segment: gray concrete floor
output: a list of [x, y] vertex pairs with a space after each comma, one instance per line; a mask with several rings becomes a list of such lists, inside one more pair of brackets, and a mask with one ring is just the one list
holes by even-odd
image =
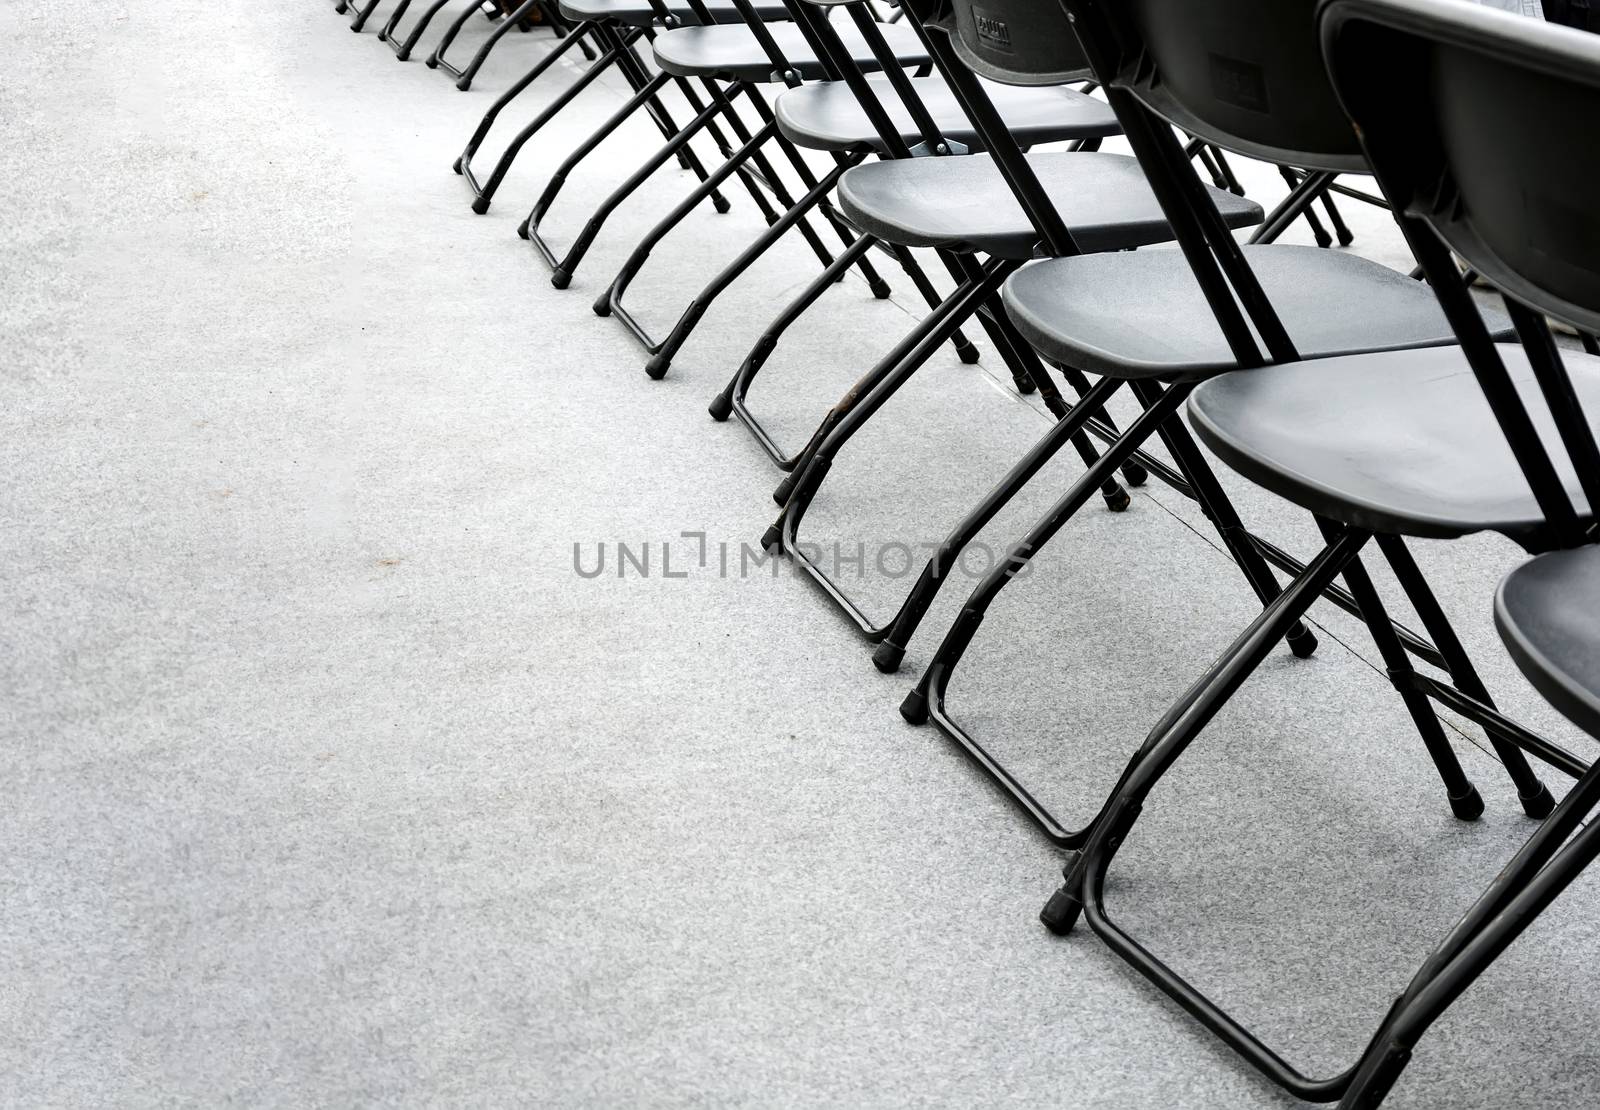
[[[488, 217], [474, 217], [449, 163], [492, 97], [546, 47], [542, 36], [514, 36], [470, 93], [346, 30], [323, 0], [255, 6], [107, 3], [0, 7], [0, 35], [14, 47], [0, 89], [0, 340], [0, 728], [0, 1099], [9, 1105], [996, 1105], [1226, 1107], [1290, 1105], [1087, 935], [1053, 939], [1035, 921], [1060, 860], [935, 732], [902, 724], [894, 709], [964, 591], [949, 590], [899, 677], [878, 676], [850, 628], [789, 572], [661, 574], [661, 545], [685, 569], [698, 532], [734, 551], [761, 535], [777, 474], [737, 425], [712, 425], [703, 409], [768, 317], [815, 272], [805, 248], [788, 243], [718, 304], [663, 383], [647, 381], [634, 343], [588, 304], [643, 229], [689, 187], [687, 174], [665, 172], [619, 214], [566, 294], [512, 231], [556, 158], [621, 102], [617, 84], [602, 84], [529, 149]], [[1359, 628], [1319, 609], [1324, 646], [1313, 662], [1273, 659], [1162, 787], [1113, 875], [1112, 903], [1166, 959], [1253, 1023], [1303, 1069], [1329, 1074], [1353, 1056], [1424, 953], [1529, 830], [1502, 775], [1465, 726], [1460, 746], [1490, 805], [1476, 826], [1455, 823]], [[1148, 487], [1126, 515], [1087, 512], [995, 609], [951, 693], [954, 710], [1065, 816], [1085, 816], [1154, 718], [1251, 616], [1253, 601], [1189, 504]], [[1586, 878], [1434, 1029], [1391, 1099], [1396, 1107], [1591, 1105], [1596, 1094], [1600, 885]], [[806, 526], [811, 539], [853, 545], [932, 541], [1045, 426], [1039, 408], [944, 352], [851, 447]], [[853, 279], [829, 296], [759, 380], [754, 403], [791, 443], [918, 309], [901, 278], [887, 303]], [[1492, 587], [1518, 553], [1486, 538], [1421, 552], [1492, 685], [1519, 715], [1571, 738], [1506, 664], [1488, 620]], [[698, 214], [659, 251], [630, 298], [655, 323], [760, 226], [747, 198], [728, 215]], [[632, 127], [583, 168], [551, 222], [558, 239], [652, 140]], [[1228, 477], [1248, 521], [1303, 552], [1312, 542], [1301, 514]], [[600, 544], [652, 545], [652, 575], [579, 577], [572, 560]], [[1073, 474], [1064, 461], [983, 537], [1003, 545]], [[1346, 205], [1366, 253], [1404, 264], [1387, 217]], [[869, 562], [857, 587], [881, 611], [906, 584]], [[1269, 200], [1282, 188], [1256, 166], [1248, 179]]]

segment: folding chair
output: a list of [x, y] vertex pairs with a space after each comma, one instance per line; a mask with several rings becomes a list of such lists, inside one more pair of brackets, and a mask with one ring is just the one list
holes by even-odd
[[[1494, 530], [1533, 552], [1572, 548], [1514, 571], [1501, 588], [1496, 618], [1518, 664], [1579, 726], [1596, 733], [1600, 653], [1592, 617], [1552, 608], [1594, 593], [1594, 505], [1600, 492], [1594, 413], [1600, 402], [1600, 358], [1558, 354], [1542, 312], [1591, 330], [1600, 320], [1600, 239], [1585, 215], [1600, 157], [1592, 145], [1569, 143], [1558, 122], [1600, 109], [1600, 41], [1445, 0], [1332, 0], [1322, 6], [1323, 49], [1352, 129], [1320, 80], [1313, 5], [1232, 0], [1066, 0], [1082, 39], [1119, 100], [1175, 120], [1232, 150], [1360, 142], [1460, 344], [1307, 360], [1290, 311], [1239, 289], [1247, 271], [1205, 257], [1195, 269], [1216, 279], [1218, 315], [1238, 318], [1237, 293], [1275, 361], [1216, 376], [1191, 391], [1187, 406], [1197, 433], [1231, 469], [1315, 515], [1328, 544], [1163, 717], [1126, 770], [1041, 918], [1056, 933], [1071, 930], [1081, 913], [1110, 947], [1272, 1081], [1303, 1099], [1367, 1108], [1381, 1103], [1426, 1028], [1600, 850], [1600, 834], [1579, 825], [1600, 801], [1600, 771], [1497, 711], [1403, 541], [1406, 536], [1441, 539]], [[1328, 1079], [1307, 1078], [1112, 920], [1102, 901], [1107, 870], [1157, 783], [1325, 587], [1341, 574], [1361, 603], [1389, 676], [1434, 759], [1457, 817], [1475, 819], [1483, 807], [1438, 724], [1435, 701], [1483, 727], [1539, 829], [1423, 964], [1354, 1066]], [[1417, 671], [1393, 635], [1358, 555], [1373, 539], [1434, 640], [1450, 682]], [[1502, 291], [1518, 342], [1497, 344], [1453, 260], [1452, 249]], [[1579, 780], [1558, 807], [1528, 767], [1524, 752]]]
[[[766, 79], [746, 77], [730, 81], [727, 90], [718, 85], [719, 73], [713, 69], [661, 68], [655, 81], [699, 79], [711, 105], [635, 171], [592, 212], [574, 242], [561, 253], [542, 235], [540, 225], [571, 172], [635, 110], [637, 99], [622, 106], [556, 169], [529, 215], [518, 228], [519, 235], [529, 240], [552, 269], [552, 285], [566, 289], [586, 252], [611, 214], [634, 192], [701, 126], [711, 126], [718, 113], [734, 132], [742, 155], [721, 144], [726, 161], [717, 172], [719, 182], [736, 172], [770, 227], [783, 218], [779, 210], [792, 210], [796, 203], [763, 148], [774, 140], [805, 188], [815, 188], [816, 177], [792, 145], [769, 127], [773, 115], [759, 93], [759, 84], [774, 81], [774, 74], [827, 72], [827, 65], [816, 56], [808, 37], [787, 20], [788, 10], [779, 3], [776, 8], [725, 2], [721, 10], [704, 5], [704, 0], [690, 0], [687, 21], [660, 0], [653, 0], [656, 17], [667, 29], [651, 43], [657, 55], [676, 46], [682, 34], [692, 34], [702, 47], [709, 38], [729, 56], [741, 53], [746, 59], [765, 58]], [[794, 221], [826, 267], [833, 260], [802, 211]], [[734, 101], [742, 98], [754, 108], [762, 125], [754, 135], [741, 120]], [[803, 43], [799, 64], [791, 64], [780, 42], [786, 39]], [[848, 249], [853, 239], [825, 207], [823, 211]], [[867, 266], [863, 269], [877, 294], [887, 297], [888, 289]], [[678, 221], [666, 220], [652, 233], [657, 241]], [[685, 216], [697, 201], [678, 209]], [[768, 204], [767, 193], [777, 205]]]
[[[1062, 14], [1046, 6], [1027, 10], [989, 6], [984, 17], [1003, 10], [1009, 20], [1007, 49], [986, 54], [971, 8], [944, 9], [927, 30], [930, 53], [971, 117], [988, 153], [879, 162], [849, 170], [839, 186], [843, 212], [854, 225], [888, 243], [944, 249], [965, 259], [963, 280], [934, 313], [863, 377], [827, 415], [792, 474], [779, 490], [785, 507], [761, 541], [790, 555], [878, 648], [873, 660], [884, 671], [897, 668], [904, 644], [888, 640], [897, 631], [908, 639], [967, 545], [1065, 444], [1075, 442], [1094, 476], [1083, 488], [1100, 494], [1114, 511], [1127, 506], [1127, 494], [1115, 482], [1115, 469], [1141, 463], [1128, 481], [1143, 481], [1146, 458], [1127, 451], [1113, 461], [1085, 450], [1081, 437], [1090, 426], [1105, 430], [1114, 442], [1120, 438], [1102, 409], [1118, 382], [1089, 385], [1070, 363], [1066, 377], [1083, 396], [1070, 408], [1053, 389], [1039, 388], [1058, 423], [952, 531], [927, 564], [891, 622], [878, 625], [823, 569], [798, 540], [798, 528], [839, 451], [921, 367], [944, 334], [991, 300], [1003, 281], [1033, 256], [1127, 251], [1170, 239], [1172, 231], [1135, 158], [1089, 151], [1024, 154], [1001, 120], [974, 69], [994, 80], [1023, 86], [1066, 82], [1082, 75], [1083, 64]], [[1260, 219], [1260, 207], [1229, 192], [1210, 190], [1225, 222], [1242, 228]], [[1027, 347], [1018, 344], [1014, 355], [1044, 384], [1049, 378]], [[910, 23], [936, 13], [920, 4], [905, 4]], [[1016, 334], [1002, 314], [1004, 353]], [[1315, 642], [1307, 632], [1298, 642], [1307, 651]], [[1258, 577], [1271, 580], [1263, 565]]]
[[[635, 51], [638, 41], [652, 38], [657, 18], [677, 18], [678, 9], [652, 5], [651, 0], [569, 0], [561, 9], [576, 29], [490, 106], [452, 168], [465, 179], [473, 194], [472, 211], [484, 215], [523, 147], [610, 66], [616, 66], [636, 95], [600, 134], [602, 138], [642, 106], [671, 148], [661, 161], [675, 156], [681, 167], [692, 171], [702, 182], [709, 175], [688, 141], [703, 128], [727, 157], [731, 148], [714, 120], [732, 109], [714, 88], [709, 108], [684, 78], [650, 73]], [[501, 113], [559, 61], [564, 52], [590, 38], [604, 50], [591, 65], [510, 140], [487, 178], [480, 182], [471, 164]], [[696, 114], [689, 127], [679, 128], [658, 94], [670, 80]], [[719, 212], [728, 211], [728, 203], [719, 192], [712, 198]], [[738, 135], [746, 134], [736, 116], [728, 120]]]
[[[835, 166], [818, 179], [791, 142], [780, 133], [773, 112], [758, 86], [777, 83], [793, 88], [808, 80], [828, 79], [832, 74], [811, 29], [796, 23], [770, 24], [756, 17], [747, 0], [734, 0], [746, 19], [745, 37], [728, 33], [729, 28], [691, 27], [663, 33], [652, 46], [659, 68], [672, 74], [707, 78], [726, 83], [730, 97], [737, 90], [762, 121], [760, 129], [715, 172], [649, 231], [593, 305], [597, 315], [616, 317], [650, 354], [644, 369], [653, 379], [664, 377], [676, 353], [718, 296], [791, 229], [797, 226], [826, 269], [836, 261], [807, 222], [806, 215], [816, 209], [835, 230], [847, 252], [857, 239], [841, 222], [828, 199], [840, 175], [865, 157], [865, 152], [835, 156]], [[709, 196], [711, 189], [755, 159], [768, 142], [776, 144], [805, 186], [805, 193], [768, 222], [768, 229], [711, 280], [682, 312], [664, 339], [656, 339], [621, 301], [626, 290], [661, 240]], [[929, 63], [924, 46], [914, 32], [900, 25], [874, 24], [885, 51], [881, 57], [859, 29], [843, 37], [843, 51], [861, 69], [924, 67]], [[888, 297], [889, 289], [862, 254], [853, 257], [876, 297]]]
[[[399, 61], [408, 61], [435, 16], [444, 8], [457, 0], [434, 0], [415, 21], [405, 36], [400, 36], [400, 23], [414, 0], [400, 0], [387, 23], [377, 37], [390, 46]], [[536, 8], [543, 24], [553, 30], [558, 38], [563, 38], [573, 30], [554, 5], [540, 2]], [[592, 61], [593, 54], [586, 43], [579, 46]], [[482, 5], [474, 3], [466, 14]]]
[[[1293, 337], [1306, 357], [1445, 344], [1454, 336], [1427, 289], [1374, 262], [1312, 246], [1239, 246], [1216, 213], [1173, 128], [1265, 162], [1365, 173], [1365, 163], [1316, 63], [1301, 86], [1274, 90], [1272, 108], [1288, 121], [1261, 141], [1241, 141], [1163, 99], [1155, 112], [1126, 89], [1133, 48], [1109, 58], [1103, 42], [1083, 45], [1174, 229], [1181, 250], [1058, 258], [1022, 269], [1004, 287], [1005, 305], [1022, 334], [1047, 362], [1097, 374], [1107, 394], [1125, 383], [1145, 412], [977, 584], [900, 710], [909, 722], [931, 721], [1005, 791], [1051, 843], [1070, 850], [1086, 843], [1096, 821], [1073, 827], [1062, 821], [956, 720], [948, 704], [951, 681], [994, 601], [1093, 494], [1095, 481], [1152, 435], [1160, 437], [1177, 467], [1153, 471], [1199, 503], [1263, 605], [1277, 599], [1280, 587], [1268, 564], [1298, 575], [1305, 567], [1245, 528], [1177, 413], [1196, 384], [1220, 373], [1266, 362], [1255, 335], [1271, 336], [1273, 355]], [[1438, 664], [1445, 661], [1440, 649], [1389, 620], [1365, 582], [1327, 590], [1328, 599], [1373, 624], [1385, 646], [1399, 645], [1400, 665], [1409, 649]], [[878, 647], [880, 668], [896, 666], [927, 605], [912, 605]], [[1245, 324], [1218, 268], [1221, 261], [1249, 306], [1274, 304], [1280, 314], [1266, 331]], [[984, 10], [1006, 20], [1055, 9], [1051, 0], [1017, 0], [996, 10], [991, 0]], [[1291, 622], [1288, 642], [1295, 655], [1309, 655], [1316, 641], [1302, 623]], [[1524, 763], [1522, 781], [1532, 806], [1548, 797]], [[1303, 13], [1303, 50], [1317, 63], [1308, 9]], [[1463, 792], [1454, 804], [1464, 813], [1480, 803]], [[931, 599], [936, 583], [919, 581], [913, 592]]]
[[[918, 78], [891, 71], [869, 79], [842, 56], [839, 79], [802, 86], [782, 93], [775, 103], [779, 131], [797, 146], [846, 156], [866, 152], [882, 159], [983, 152], [985, 138], [971, 122], [956, 92], [940, 73]], [[1103, 103], [1064, 85], [1021, 87], [984, 81], [984, 89], [1006, 129], [1023, 147], [1066, 141], [1075, 149], [1096, 149], [1102, 139], [1119, 131], [1113, 115]], [[837, 276], [833, 269], [824, 271], [767, 327], [708, 410], [720, 422], [735, 414], [782, 470], [793, 470], [802, 456], [779, 447], [745, 403], [750, 385], [785, 333], [814, 304]], [[1014, 383], [1025, 394], [1035, 388], [1031, 375], [1012, 355], [1014, 339], [993, 334], [997, 324], [987, 306], [978, 316], [1012, 370]], [[941, 300], [919, 269], [912, 269], [908, 247], [866, 237], [867, 243], [878, 243], [899, 258], [932, 308]], [[957, 282], [965, 277], [959, 258], [941, 249], [940, 258]], [[977, 361], [978, 353], [956, 332], [957, 355], [967, 362]], [[810, 16], [820, 35], [832, 30]]]
[[[478, 8], [464, 10], [449, 26], [436, 47], [424, 61], [429, 69], [440, 69], [456, 79], [456, 88], [461, 91], [469, 90], [475, 77], [495, 48], [503, 38], [537, 10], [548, 10], [544, 0], [526, 0], [509, 15], [499, 16], [497, 6], [484, 12], [492, 20], [499, 17], [497, 26], [465, 67], [459, 68], [445, 59], [445, 53]], [[427, 14], [430, 19], [437, 6]]]

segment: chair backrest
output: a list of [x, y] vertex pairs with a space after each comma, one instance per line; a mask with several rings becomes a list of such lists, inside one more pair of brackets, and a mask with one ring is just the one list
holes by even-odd
[[[1320, 15], [1322, 45], [1333, 84], [1366, 149], [1370, 164], [1416, 251], [1528, 480], [1562, 546], [1598, 538], [1580, 524], [1549, 460], [1554, 448], [1564, 449], [1591, 506], [1600, 506], [1600, 451], [1544, 318], [1545, 313], [1589, 331], [1600, 329], [1600, 188], [1600, 149], [1590, 129], [1600, 114], [1600, 37], [1452, 0], [1325, 0]], [[1554, 418], [1560, 445], [1539, 437], [1465, 293], [1451, 250], [1503, 292], [1544, 401]]]
[[926, 26], [935, 26], [949, 34], [954, 51], [967, 67], [983, 76], [1001, 83], [1028, 86], [1054, 85], [1087, 79], [1089, 66], [1058, 0], [912, 0], [906, 5]]
[[1064, 0], [1083, 37], [1085, 47], [1100, 82], [1127, 89], [1154, 112], [1185, 131], [1227, 149], [1280, 164], [1342, 172], [1366, 171], [1359, 145], [1339, 107], [1321, 61], [1315, 18], [1316, 0]]
[[1329, 67], [1344, 104], [1374, 159], [1382, 159], [1382, 183], [1393, 199], [1426, 221], [1445, 242], [1494, 285], [1532, 306], [1591, 332], [1600, 329], [1600, 148], [1593, 129], [1600, 118], [1600, 37], [1480, 7], [1399, 0], [1374, 3], [1333, 1], [1325, 6], [1322, 21]]

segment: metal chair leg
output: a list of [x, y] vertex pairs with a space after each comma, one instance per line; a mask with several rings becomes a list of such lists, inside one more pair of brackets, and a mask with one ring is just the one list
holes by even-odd
[[[559, 44], [526, 74], [506, 90], [490, 107], [483, 116], [461, 155], [456, 160], [452, 168], [458, 174], [468, 177], [470, 185], [476, 180], [471, 176], [471, 163], [502, 111], [535, 81], [559, 61], [560, 57], [590, 34], [594, 25], [587, 22]], [[474, 194], [478, 192], [477, 186], [473, 184]]]
[[[665, 73], [656, 78], [609, 119], [556, 170], [528, 217], [518, 231], [522, 237], [529, 239], [552, 268], [551, 284], [559, 290], [567, 287], [582, 258], [612, 212], [707, 125], [723, 108], [711, 104], [606, 197], [594, 211], [565, 255], [558, 257], [539, 231], [541, 222], [573, 167], [671, 79]], [[721, 195], [713, 192], [713, 201]]]
[[[488, 211], [493, 197], [523, 147], [528, 141], [609, 67], [616, 63], [621, 46], [613, 46], [548, 105], [511, 140], [486, 181], [480, 183], [472, 172], [470, 162], [471, 147], [456, 163], [456, 171], [465, 178], [474, 195], [472, 206], [474, 212], [481, 215]], [[480, 124], [479, 134], [487, 132], [487, 126]]]
[[402, 42], [396, 46], [395, 37], [398, 32], [399, 16], [410, 1], [406, 2], [391, 20], [389, 26], [384, 29], [389, 43], [394, 50], [398, 61], [407, 61], [436, 14], [454, 0], [436, 0], [417, 20]]
[[434, 55], [437, 62], [437, 67], [458, 78], [456, 86], [459, 91], [466, 91], [470, 89], [473, 79], [497, 44], [539, 5], [539, 0], [526, 0], [510, 15], [504, 17], [464, 69], [457, 69], [443, 58], [444, 44]]
[[362, 31], [368, 19], [383, 0], [367, 0], [366, 4], [358, 11], [350, 26], [350, 31], [358, 33]]
[[[497, 13], [490, 0], [479, 0], [468, 7], [450, 24], [440, 41], [424, 62], [429, 69], [441, 68], [442, 58], [461, 30], [474, 14], [484, 12], [492, 16]], [[446, 66], [447, 72], [455, 73], [459, 72], [452, 66]]]

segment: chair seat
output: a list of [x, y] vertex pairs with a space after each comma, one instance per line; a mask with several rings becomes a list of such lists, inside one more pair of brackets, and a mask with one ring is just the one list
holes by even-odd
[[1495, 622], [1513, 660], [1539, 693], [1578, 726], [1600, 739], [1600, 625], [1594, 618], [1600, 611], [1600, 548], [1591, 547], [1545, 554], [1513, 570], [1502, 582], [1496, 595]]
[[[559, 9], [563, 16], [576, 23], [603, 19], [630, 26], [647, 26], [656, 22], [656, 12], [648, 0], [560, 0]], [[732, 0], [704, 0], [704, 5], [717, 24], [742, 23], [742, 17]], [[765, 20], [785, 20], [790, 16], [781, 0], [752, 0], [752, 7]], [[687, 0], [667, 0], [667, 7], [685, 22], [699, 22]]]
[[[773, 78], [773, 64], [750, 28], [743, 24], [674, 28], [658, 35], [652, 45], [656, 62], [663, 71], [678, 76], [708, 76], [724, 80], [767, 82]], [[827, 76], [799, 27], [792, 23], [774, 23], [766, 26], [784, 56], [804, 79], [816, 80]], [[879, 27], [890, 49], [903, 65], [914, 66], [929, 63], [923, 45], [910, 28], [897, 24], [886, 24]], [[838, 27], [841, 39], [862, 70], [876, 71], [882, 68], [854, 26]]]
[[[1446, 539], [1483, 530], [1499, 531], [1529, 546], [1539, 546], [1543, 517], [1460, 347], [1447, 346], [1336, 357], [1226, 373], [1198, 386], [1187, 403], [1194, 429], [1224, 462], [1250, 480], [1312, 511], [1367, 530]], [[1559, 442], [1521, 346], [1505, 342], [1497, 348], [1546, 443]], [[1562, 354], [1580, 401], [1587, 412], [1600, 412], [1600, 358], [1574, 352]], [[1588, 506], [1564, 453], [1557, 449], [1556, 466], [1579, 512], [1587, 518]], [[1331, 303], [1326, 309], [1360, 315], [1356, 307]]]
[[[1042, 356], [1058, 364], [1121, 378], [1211, 376], [1238, 366], [1181, 251], [1159, 250], [1114, 257], [1081, 256], [1040, 262], [1011, 276], [1004, 290], [1005, 306], [1021, 332]], [[1266, 245], [1244, 248], [1245, 255], [1300, 354], [1305, 358], [1455, 343], [1455, 339], [1429, 286], [1356, 255], [1313, 247]]]
[[[979, 250], [1012, 259], [1030, 259], [1037, 235], [991, 157], [983, 153], [964, 156], [911, 159], [870, 163], [852, 168], [841, 179], [838, 192], [842, 212], [863, 231], [902, 246]], [[1029, 153], [1027, 161], [1083, 251], [1109, 251], [1170, 240], [1172, 232], [1137, 161], [1132, 156], [1094, 152], [1062, 153]], [[1210, 193], [1230, 226], [1248, 226], [1264, 218], [1259, 204], [1213, 188]]]
[[[1028, 146], [1049, 142], [1116, 135], [1121, 131], [1110, 105], [1063, 86], [1024, 88], [983, 80], [985, 90], [1019, 144]], [[780, 131], [796, 145], [818, 150], [847, 150], [867, 147], [882, 153], [885, 146], [857, 97], [845, 83], [824, 81], [786, 91], [776, 101], [775, 109]], [[942, 77], [911, 78], [911, 83], [940, 131], [946, 137], [974, 149], [982, 144], [951, 88]], [[923, 136], [886, 77], [875, 77], [870, 83], [907, 147], [923, 142]]]

